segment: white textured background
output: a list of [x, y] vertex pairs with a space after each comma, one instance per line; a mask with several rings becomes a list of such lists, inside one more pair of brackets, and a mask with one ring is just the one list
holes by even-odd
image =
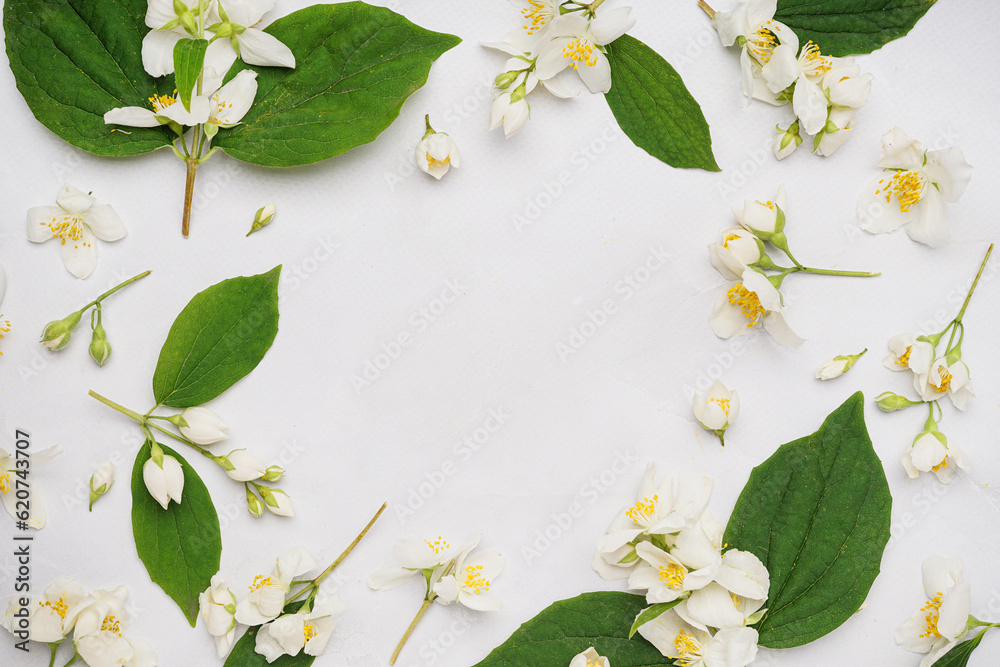
[[[995, 259], [968, 312], [964, 352], [978, 396], [964, 416], [947, 404], [941, 429], [968, 451], [974, 470], [947, 487], [928, 477], [909, 481], [898, 461], [926, 417], [922, 408], [886, 416], [869, 402], [881, 390], [910, 391], [908, 380], [881, 367], [887, 338], [897, 332], [941, 328], [954, 314], [990, 240], [997, 240], [998, 141], [995, 38], [1000, 10], [990, 1], [939, 2], [907, 36], [857, 61], [876, 77], [870, 101], [857, 117], [855, 135], [829, 160], [801, 151], [779, 164], [769, 153], [773, 127], [791, 112], [759, 103], [742, 108], [737, 51], [722, 49], [696, 2], [636, 2], [636, 36], [665, 56], [682, 75], [710, 122], [720, 173], [671, 169], [630, 144], [599, 95], [561, 101], [537, 92], [530, 124], [510, 141], [486, 130], [492, 80], [504, 58], [477, 45], [502, 36], [519, 18], [508, 2], [412, 1], [385, 3], [424, 27], [460, 35], [465, 41], [434, 64], [428, 84], [405, 103], [400, 119], [373, 143], [319, 165], [281, 170], [248, 166], [220, 154], [200, 170], [191, 239], [179, 236], [184, 169], [168, 150], [129, 159], [98, 158], [71, 147], [32, 118], [5, 66], [0, 71], [3, 158], [0, 162], [0, 262], [9, 277], [3, 311], [14, 327], [0, 345], [0, 424], [8, 451], [16, 428], [30, 431], [35, 450], [60, 443], [67, 451], [32, 479], [46, 488], [50, 524], [34, 540], [33, 581], [37, 592], [59, 575], [73, 575], [87, 589], [127, 584], [135, 611], [131, 633], [152, 640], [165, 667], [215, 664], [213, 642], [203, 628], [190, 629], [173, 603], [149, 579], [132, 546], [128, 478], [138, 441], [135, 425], [87, 397], [90, 388], [143, 412], [152, 400], [149, 379], [172, 319], [195, 293], [227, 277], [260, 273], [282, 263], [280, 333], [258, 369], [210, 405], [233, 426], [228, 448], [244, 447], [284, 466], [297, 517], [252, 519], [245, 511], [242, 489], [201, 458], [190, 455], [217, 502], [223, 527], [222, 572], [240, 592], [286, 548], [301, 543], [326, 564], [338, 554], [385, 499], [391, 509], [340, 571], [338, 590], [348, 607], [319, 665], [382, 665], [421, 602], [419, 583], [376, 594], [364, 585], [370, 571], [391, 564], [390, 547], [400, 536], [444, 534], [456, 543], [482, 528], [484, 547], [505, 552], [508, 566], [490, 592], [505, 606], [491, 615], [434, 606], [415, 632], [398, 665], [472, 665], [548, 604], [587, 590], [619, 589], [589, 569], [594, 543], [621, 507], [632, 502], [647, 461], [716, 478], [712, 510], [724, 520], [751, 470], [781, 444], [814, 431], [828, 413], [859, 388], [868, 398], [868, 425], [894, 495], [892, 533], [867, 609], [808, 648], [761, 652], [755, 666], [918, 665], [919, 657], [894, 646], [892, 631], [924, 602], [919, 564], [931, 552], [963, 557], [975, 615], [1000, 621], [1000, 464], [997, 449], [1000, 360], [994, 342], [1000, 320]], [[723, 278], [710, 267], [704, 247], [734, 222], [729, 207], [745, 198], [770, 198], [781, 182], [788, 188], [788, 235], [797, 258], [810, 265], [883, 271], [877, 280], [792, 276], [785, 282], [790, 324], [807, 342], [799, 349], [783, 349], [767, 338], [720, 341], [707, 326]], [[976, 169], [969, 190], [951, 210], [954, 243], [932, 251], [902, 233], [870, 237], [855, 227], [858, 190], [876, 173], [880, 136], [896, 124], [931, 148], [958, 144]], [[98, 269], [80, 282], [63, 269], [55, 245], [30, 245], [23, 229], [26, 208], [50, 204], [65, 181], [115, 206], [130, 229], [124, 241], [101, 245]], [[67, 350], [51, 355], [37, 343], [41, 329], [119, 281], [148, 268], [153, 275], [107, 301], [104, 318], [115, 354], [103, 370], [88, 359], [86, 325]], [[724, 450], [690, 416], [690, 390], [719, 375], [740, 394], [744, 408]], [[438, 183], [414, 170], [411, 154], [427, 113], [462, 146], [462, 167]], [[117, 486], [88, 514], [84, 486], [98, 462], [116, 462]], [[849, 375], [828, 384], [812, 379], [826, 358], [871, 349]], [[26, 657], [0, 636], [2, 664], [47, 665], [45, 646]], [[255, 209], [273, 200], [279, 212], [271, 227], [244, 239]], [[12, 595], [12, 542], [0, 543], [0, 600]], [[1000, 633], [985, 640], [970, 664], [996, 665]], [[556, 350], [583, 327], [592, 335], [566, 359]], [[403, 332], [413, 338], [391, 361], [378, 355]], [[583, 326], [609, 300], [616, 310], [597, 328]], [[383, 366], [360, 391], [351, 382], [377, 362]], [[643, 267], [654, 253], [668, 255], [665, 267], [645, 274]], [[308, 5], [307, 0], [280, 0], [276, 16]], [[487, 437], [480, 429], [498, 412], [504, 423]], [[437, 299], [453, 286], [459, 296], [446, 306]], [[583, 510], [569, 524], [563, 516], [576, 504]], [[478, 452], [459, 443], [479, 437]]]

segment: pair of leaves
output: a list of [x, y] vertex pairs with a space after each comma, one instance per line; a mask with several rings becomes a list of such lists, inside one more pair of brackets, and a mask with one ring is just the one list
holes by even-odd
[[[425, 30], [389, 10], [356, 2], [312, 6], [277, 20], [265, 30], [290, 46], [297, 60], [296, 69], [266, 68], [260, 71], [257, 102], [238, 129], [219, 133], [215, 144], [240, 160], [273, 167], [313, 163], [373, 140], [395, 120], [404, 101], [425, 83], [433, 60], [460, 42], [457, 37]], [[132, 106], [150, 108], [150, 97], [174, 94], [174, 76], [156, 80], [143, 69], [141, 55], [142, 39], [149, 29], [144, 24], [147, 0], [7, 0], [3, 11], [7, 51], [17, 86], [37, 119], [69, 143], [93, 153], [116, 156], [135, 155], [170, 145], [176, 136], [165, 128], [113, 128], [104, 124], [103, 115], [115, 107]], [[188, 102], [203, 56], [204, 40], [183, 40], [174, 60], [180, 64], [176, 88]], [[238, 62], [231, 75], [245, 66]]]
[[[177, 317], [162, 348], [153, 379], [154, 394], [158, 404], [184, 408], [200, 405], [216, 397], [256, 367], [273, 342], [278, 326], [277, 286], [281, 266], [265, 274], [226, 280], [197, 294]], [[198, 595], [210, 586], [211, 577], [219, 570], [222, 545], [217, 513], [207, 489], [194, 470], [179, 454], [161, 445], [165, 453], [175, 457], [182, 465], [185, 479], [181, 503], [170, 502], [166, 511], [149, 495], [143, 480], [143, 466], [150, 457], [149, 446], [144, 446], [137, 455], [132, 478], [132, 523], [137, 552], [151, 577], [178, 605], [193, 627], [198, 619]]]
[[908, 33], [936, 0], [779, 0], [774, 18], [792, 28], [804, 45], [809, 39], [817, 44], [824, 54], [838, 56], [869, 53]]
[[944, 655], [938, 658], [933, 664], [937, 667], [966, 667], [975, 648], [979, 645], [989, 628], [986, 628], [981, 631], [973, 638], [956, 645]]
[[[889, 537], [891, 499], [882, 466], [872, 447], [863, 418], [863, 396], [858, 392], [829, 416], [815, 434], [784, 445], [767, 461], [755, 468], [734, 509], [724, 540], [728, 547], [753, 552], [767, 567], [771, 578], [767, 612], [758, 626], [761, 645], [773, 648], [797, 647], [831, 632], [858, 610], [878, 573], [882, 554]], [[482, 662], [478, 667], [546, 666], [568, 663], [573, 656], [592, 645], [615, 666], [671, 664], [643, 639], [627, 640], [638, 614], [646, 607], [645, 597], [620, 593], [592, 593], [556, 603], [525, 624]], [[649, 610], [647, 619], [659, 610]]]

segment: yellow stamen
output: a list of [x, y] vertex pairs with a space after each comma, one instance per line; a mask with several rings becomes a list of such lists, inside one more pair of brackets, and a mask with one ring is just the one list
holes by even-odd
[[0, 493], [6, 495], [10, 491], [12, 487], [11, 482], [11, 476], [10, 471], [6, 470], [0, 470]]
[[708, 402], [713, 402], [717, 404], [728, 418], [731, 399], [720, 398], [711, 398]]
[[658, 576], [660, 581], [665, 584], [668, 588], [678, 590], [682, 589], [687, 570], [680, 564], [672, 562], [665, 567], [660, 567]]
[[48, 607], [54, 610], [61, 618], [65, 619], [68, 610], [68, 606], [65, 601], [65, 596], [60, 596], [55, 602], [47, 601], [40, 601], [39, 604], [42, 607]]
[[875, 195], [884, 194], [886, 202], [890, 202], [893, 195], [897, 197], [901, 212], [909, 212], [912, 206], [921, 200], [924, 183], [924, 178], [919, 171], [903, 171], [894, 174], [887, 185], [876, 191]]
[[675, 637], [674, 644], [674, 648], [677, 654], [675, 658], [676, 664], [682, 667], [688, 667], [701, 657], [702, 648], [693, 635], [689, 632], [683, 630]]
[[[62, 246], [69, 241], [73, 242], [75, 247], [79, 247], [79, 243], [84, 235], [84, 222], [83, 218], [76, 214], [70, 213], [64, 213], [63, 215], [50, 217], [43, 225], [49, 228], [53, 238], [59, 238]], [[93, 244], [84, 242], [82, 245], [88, 247]]]
[[728, 249], [729, 247], [728, 243], [731, 241], [740, 239], [741, 237], [736, 234], [728, 234], [724, 240], [723, 247]]
[[941, 636], [938, 630], [937, 625], [939, 618], [939, 610], [942, 604], [943, 593], [939, 593], [928, 601], [921, 611], [926, 611], [924, 632], [918, 636], [921, 638], [940, 638]]
[[828, 57], [822, 55], [818, 46], [810, 40], [802, 49], [799, 60], [803, 62], [803, 69], [807, 74], [815, 76], [829, 72], [832, 67], [832, 60]]
[[[170, 106], [178, 101], [176, 96], [168, 95], [160, 95], [158, 94], [148, 98], [153, 110], [154, 114], [160, 114], [166, 107]], [[176, 94], [176, 90], [173, 92]]]
[[772, 56], [775, 48], [778, 44], [777, 36], [772, 31], [762, 25], [751, 35], [747, 39], [746, 45], [751, 55], [762, 65], [768, 63]]
[[100, 630], [111, 632], [121, 637], [121, 633], [120, 624], [117, 618], [109, 613], [103, 620]]
[[563, 57], [571, 60], [573, 69], [577, 69], [581, 63], [591, 67], [596, 65], [598, 61], [597, 57], [594, 52], [594, 45], [581, 38], [577, 38], [566, 45], [563, 49]]
[[304, 637], [304, 642], [307, 643], [317, 634], [313, 625], [309, 624], [305, 624], [303, 629]]
[[749, 320], [746, 327], [753, 327], [766, 312], [761, 304], [758, 296], [753, 292], [744, 287], [744, 285], [739, 283], [728, 290], [727, 294], [729, 303], [734, 304], [740, 307], [742, 315]]
[[464, 583], [466, 587], [473, 589], [476, 594], [480, 594], [489, 590], [491, 582], [482, 575], [483, 565], [477, 565], [475, 566], [468, 566], [465, 568]]
[[658, 495], [654, 495], [651, 500], [649, 497], [639, 501], [625, 512], [626, 516], [638, 524], [644, 525], [647, 520], [655, 515], [656, 511], [656, 506], [658, 502]]
[[555, 16], [552, 7], [546, 7], [543, 3], [536, 0], [529, 0], [529, 7], [523, 8], [521, 11], [525, 18], [526, 22], [523, 27], [527, 32], [527, 34], [532, 35], [543, 27]]
[[253, 583], [249, 587], [251, 593], [263, 587], [273, 585], [273, 581], [271, 577], [262, 575], [257, 575], [255, 578]]
[[426, 157], [429, 167], [438, 167], [445, 166], [450, 164], [450, 155], [446, 156], [444, 160], [438, 160], [431, 156], [430, 152], [425, 152]]
[[903, 367], [907, 367], [908, 363], [912, 350], [912, 345], [908, 346], [903, 354], [899, 356], [895, 363]]
[[942, 393], [946, 392], [950, 389], [953, 376], [945, 366], [939, 365], [937, 370], [940, 378], [940, 385], [932, 383], [930, 384], [935, 388], [935, 392]]
[[948, 467], [947, 455], [940, 463], [932, 467], [932, 471], [937, 472], [943, 469]]
[[440, 536], [439, 536], [433, 543], [427, 540], [424, 540], [427, 545], [433, 550], [435, 554], [440, 554], [451, 546]]
[[[3, 320], [0, 324], [0, 339], [3, 339], [5, 334], [11, 331], [11, 326], [9, 320]], [[0, 356], [2, 356], [4, 352], [0, 351]], [[0, 484], [0, 489], [3, 489], [2, 484]], [[6, 493], [6, 491], [3, 492]]]

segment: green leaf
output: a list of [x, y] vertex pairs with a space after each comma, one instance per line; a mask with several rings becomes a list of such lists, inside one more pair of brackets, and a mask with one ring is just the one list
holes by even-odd
[[[239, 160], [267, 166], [290, 166], [318, 162], [374, 140], [398, 115], [403, 102], [425, 83], [433, 61], [460, 42], [459, 37], [427, 31], [389, 10], [355, 1], [328, 5], [314, 5], [275, 21], [264, 30], [288, 45], [296, 58], [296, 69], [251, 67], [258, 73], [258, 91], [254, 105], [238, 127], [220, 131], [214, 144]], [[248, 67], [237, 61], [229, 76]]]
[[628, 631], [634, 619], [647, 606], [644, 596], [615, 592], [594, 592], [554, 603], [533, 619], [525, 623], [503, 644], [490, 653], [477, 667], [552, 667], [556, 665], [568, 665], [574, 656], [593, 646], [600, 655], [607, 657], [613, 667], [651, 667], [675, 664], [644, 639], [629, 640]]
[[774, 18], [794, 29], [802, 45], [811, 40], [819, 46], [823, 54], [836, 56], [869, 53], [908, 33], [936, 0], [779, 0]]
[[642, 625], [654, 620], [661, 615], [679, 604], [683, 599], [678, 599], [671, 602], [663, 603], [657, 603], [643, 610], [635, 619], [630, 629], [628, 636], [631, 639]]
[[142, 37], [149, 31], [144, 22], [147, 0], [6, 0], [3, 19], [7, 54], [18, 89], [38, 121], [72, 145], [100, 155], [135, 155], [170, 145], [174, 136], [165, 128], [115, 128], [104, 123], [103, 115], [112, 108], [127, 106], [152, 107], [149, 98], [159, 94], [170, 94], [174, 88], [172, 76], [156, 81], [144, 71], [141, 58]]
[[[274, 662], [270, 663], [261, 655], [255, 652], [256, 633], [260, 630], [260, 626], [251, 626], [234, 645], [223, 667], [308, 667], [316, 658], [301, 652], [296, 656], [283, 655]], [[283, 614], [295, 613], [303, 605], [304, 599], [286, 605], [283, 610]]]
[[215, 507], [206, 487], [192, 467], [178, 453], [160, 444], [164, 453], [172, 456], [180, 462], [184, 473], [184, 484], [181, 503], [170, 502], [166, 511], [149, 494], [143, 479], [143, 466], [150, 457], [149, 441], [137, 453], [132, 473], [132, 523], [136, 549], [153, 582], [160, 586], [178, 605], [193, 628], [196, 624], [199, 610], [199, 594], [210, 587], [211, 578], [219, 571], [222, 547], [220, 527]]
[[806, 644], [836, 629], [861, 607], [879, 571], [882, 554], [890, 535], [891, 498], [882, 465], [872, 446], [864, 421], [864, 398], [859, 391], [829, 416], [815, 434], [784, 445], [764, 463], [754, 469], [734, 508], [723, 541], [730, 547], [752, 552], [766, 565], [771, 577], [767, 611], [758, 626], [760, 644], [770, 648], [788, 648]]
[[281, 265], [264, 274], [225, 280], [197, 294], [176, 318], [161, 350], [153, 379], [153, 391], [157, 404], [180, 408], [202, 405], [219, 395], [255, 368], [271, 345], [278, 330], [278, 282]]
[[966, 667], [974, 649], [978, 646], [986, 632], [990, 628], [985, 628], [975, 637], [969, 640], [963, 642], [955, 646], [945, 654], [939, 658], [933, 663], [935, 667]]
[[628, 35], [624, 35], [607, 46], [607, 55], [611, 65], [612, 88], [605, 97], [621, 128], [637, 146], [671, 166], [720, 171], [712, 152], [709, 127], [699, 105], [686, 88], [680, 76], [666, 60], [643, 43]]
[[180, 99], [186, 110], [190, 111], [190, 102], [193, 90], [202, 72], [205, 54], [209, 44], [208, 40], [200, 39], [181, 39], [175, 45], [173, 55], [175, 70], [175, 76], [177, 88]]

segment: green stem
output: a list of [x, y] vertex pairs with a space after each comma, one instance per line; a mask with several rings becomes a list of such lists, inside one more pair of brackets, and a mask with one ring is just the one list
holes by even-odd
[[110, 400], [94, 391], [90, 389], [89, 395], [108, 406], [131, 418], [142, 426], [144, 430], [148, 432], [150, 428], [158, 431], [194, 449], [206, 457], [218, 462], [216, 456], [193, 442], [166, 429], [151, 421], [152, 418], [147, 415], [142, 415]]
[[102, 301], [111, 295], [130, 284], [150, 274], [152, 270], [147, 270], [147, 271], [132, 277], [102, 294], [86, 305], [81, 310], [97, 305]]
[[433, 598], [429, 599], [425, 599], [419, 610], [397, 645], [390, 659], [389, 664], [394, 665], [403, 647], [429, 607], [433, 604]]
[[63, 667], [68, 667], [78, 660], [81, 656], [76, 652], [75, 651], [73, 656], [68, 662], [63, 665]]
[[92, 390], [89, 390], [89, 395], [107, 406], [112, 408], [129, 417], [140, 424], [146, 424], [146, 417], [138, 413], [128, 409], [121, 405], [99, 394]]
[[705, 11], [708, 16], [714, 18], [716, 11], [703, 0], [698, 0], [698, 6]]
[[387, 507], [387, 503], [383, 503], [381, 507], [354, 540], [329, 567], [313, 580], [313, 584], [317, 586], [335, 569], [339, 566], [361, 541], [372, 527]]
[[[196, 172], [198, 165], [198, 159], [195, 157], [190, 157], [186, 159], [186, 166], [187, 164], [184, 206], [182, 220], [182, 234], [186, 239], [189, 235], [190, 227], [191, 210], [193, 199]], [[194, 129], [195, 135], [192, 142], [193, 146], [197, 143], [200, 126]]]
[[994, 243], [991, 243], [981, 264], [981, 265], [962, 307], [954, 321], [956, 323], [961, 323], [962, 319], [980, 279], [988, 261], [994, 247]]
[[822, 269], [810, 267], [800, 266], [799, 265], [798, 270], [803, 272], [822, 275], [833, 275], [855, 277], [874, 277], [882, 274], [878, 272], [844, 271], [828, 269]]
[[594, 17], [596, 11], [605, 0], [595, 0], [585, 7], [588, 14], [592, 17]]
[[50, 642], [48, 643], [51, 652], [50, 656], [49, 667], [53, 667], [56, 655], [56, 652], [61, 643], [62, 642]]

